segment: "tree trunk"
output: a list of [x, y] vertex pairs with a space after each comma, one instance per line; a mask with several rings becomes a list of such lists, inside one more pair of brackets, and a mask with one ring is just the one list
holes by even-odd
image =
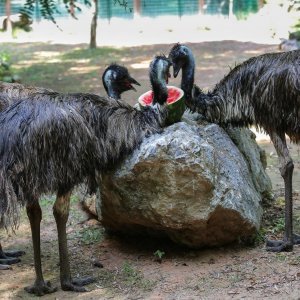
[[95, 48], [97, 47], [96, 38], [97, 25], [98, 11], [98, 0], [94, 0], [94, 9], [95, 9], [91, 24], [90, 41], [90, 49]]
[[5, 31], [6, 29], [6, 31], [11, 33], [12, 35], [12, 30], [11, 13], [11, 5], [10, 0], [6, 0], [5, 6], [5, 10], [6, 18], [4, 22], [5, 22], [4, 26], [3, 27]]

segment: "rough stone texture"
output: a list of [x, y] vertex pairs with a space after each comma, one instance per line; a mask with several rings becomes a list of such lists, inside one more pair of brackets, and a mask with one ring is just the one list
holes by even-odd
[[[99, 218], [105, 227], [113, 230], [128, 233], [148, 233], [166, 236], [179, 243], [192, 247], [197, 247], [222, 245], [253, 234], [260, 225], [262, 210], [261, 206], [262, 194], [270, 192], [271, 186], [260, 160], [259, 148], [255, 145], [251, 151], [247, 150], [246, 141], [239, 141], [245, 153], [251, 153], [251, 158], [246, 160], [224, 130], [215, 124], [198, 124], [189, 117], [184, 122], [180, 122], [166, 128], [162, 134], [145, 139], [140, 148], [135, 151], [114, 173], [104, 176], [100, 185], [101, 197], [97, 198], [96, 208]], [[249, 133], [245, 134], [241, 131], [231, 136], [239, 136], [246, 140], [250, 140], [247, 145], [256, 144]], [[261, 173], [264, 179], [260, 182]]]
[[246, 128], [237, 128], [231, 127], [226, 129], [227, 133], [244, 157], [248, 165], [248, 167], [251, 173], [253, 182], [256, 189], [261, 193], [264, 198], [272, 198], [271, 188], [272, 189], [270, 178], [265, 171], [267, 165], [267, 160], [265, 151], [259, 147], [255, 140], [256, 136], [250, 129]]

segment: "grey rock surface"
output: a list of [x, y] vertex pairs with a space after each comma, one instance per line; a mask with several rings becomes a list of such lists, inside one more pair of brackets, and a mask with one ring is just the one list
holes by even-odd
[[[207, 246], [223, 245], [244, 237], [249, 237], [259, 228], [262, 214], [261, 202], [263, 194], [271, 192], [271, 185], [261, 163], [259, 150], [250, 133], [245, 134], [241, 131], [235, 134], [236, 138], [240, 136], [254, 146], [249, 150], [247, 145], [244, 141], [239, 143], [243, 145], [243, 150], [239, 150], [225, 131], [215, 124], [199, 124], [186, 116], [183, 121], [166, 128], [162, 134], [152, 136], [144, 140], [139, 149], [135, 150], [114, 173], [103, 176], [100, 187], [101, 197], [97, 197], [96, 206], [98, 217], [106, 228], [131, 234], [147, 232], [151, 234], [166, 236], [181, 244], [197, 248]], [[244, 155], [251, 152], [251, 158], [245, 159]]]

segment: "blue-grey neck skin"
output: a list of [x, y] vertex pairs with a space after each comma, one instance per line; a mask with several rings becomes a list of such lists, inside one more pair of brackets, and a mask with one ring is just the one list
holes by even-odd
[[192, 91], [194, 83], [195, 62], [195, 60], [193, 55], [190, 49], [186, 47], [186, 48], [188, 55], [186, 60], [182, 67], [182, 73], [181, 88], [185, 93], [185, 97], [189, 99], [192, 97]]
[[117, 75], [115, 72], [116, 71], [108, 70], [103, 74], [103, 79], [102, 77], [104, 87], [109, 97], [117, 100], [121, 99], [121, 94], [117, 88], [116, 89], [114, 81], [115, 82]]
[[120, 93], [116, 90], [110, 85], [108, 87], [108, 95], [111, 99], [112, 98], [116, 100], [120, 100], [121, 98], [121, 97]]

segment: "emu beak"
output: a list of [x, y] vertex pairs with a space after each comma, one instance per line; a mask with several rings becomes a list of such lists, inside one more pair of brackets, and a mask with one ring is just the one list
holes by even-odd
[[139, 82], [137, 82], [134, 78], [130, 77], [127, 79], [129, 79], [129, 83], [130, 87], [132, 90], [137, 91], [134, 86], [131, 85], [134, 84], [140, 86], [141, 86]]
[[181, 68], [181, 66], [177, 64], [178, 65], [174, 64], [173, 65], [173, 74], [174, 78], [176, 78]]

